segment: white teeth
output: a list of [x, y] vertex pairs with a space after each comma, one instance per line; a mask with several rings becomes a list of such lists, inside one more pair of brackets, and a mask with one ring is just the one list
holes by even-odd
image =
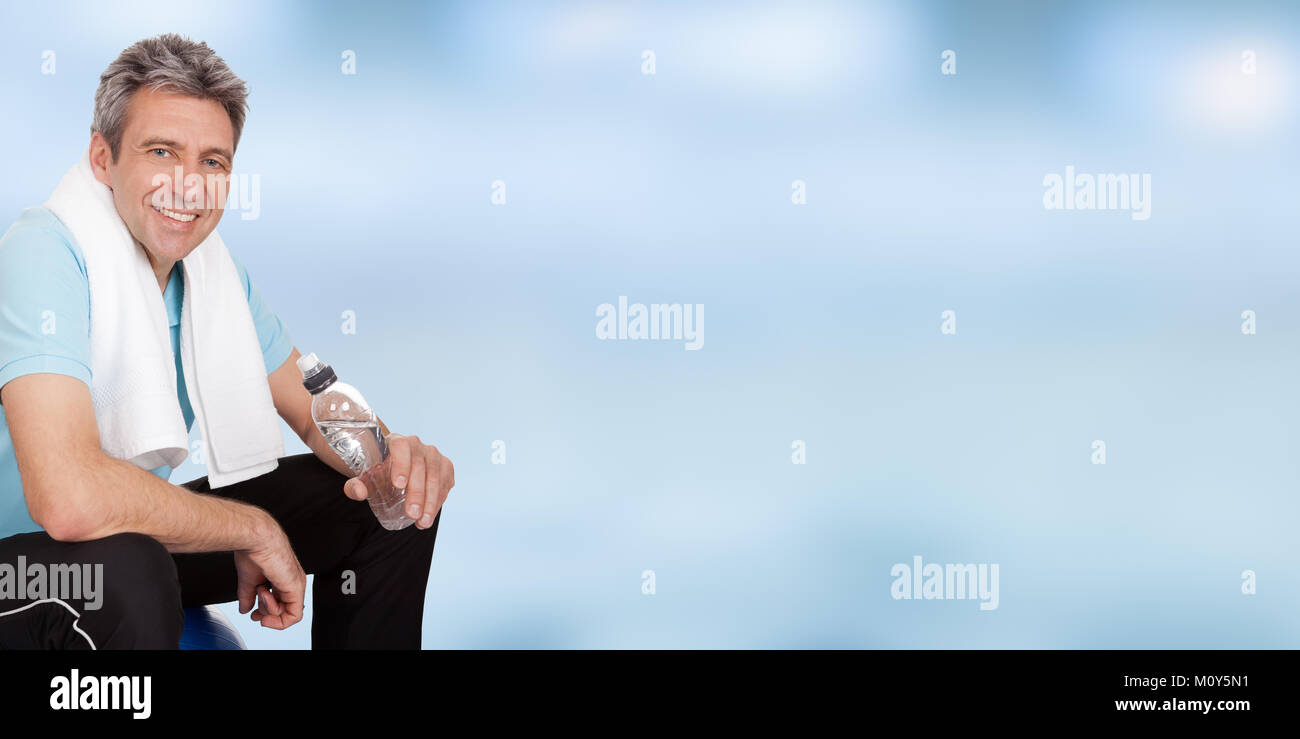
[[189, 222], [194, 220], [198, 216], [195, 214], [182, 214], [163, 208], [154, 205], [154, 209], [166, 216], [180, 222]]

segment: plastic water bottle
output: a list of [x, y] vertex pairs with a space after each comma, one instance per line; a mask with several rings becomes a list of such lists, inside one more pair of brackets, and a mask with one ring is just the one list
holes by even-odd
[[415, 521], [405, 515], [405, 491], [392, 487], [387, 459], [390, 452], [381, 433], [376, 415], [356, 388], [338, 380], [332, 368], [319, 360], [315, 353], [298, 358], [297, 365], [303, 376], [303, 384], [313, 397], [311, 412], [314, 422], [331, 447], [356, 475], [360, 476], [370, 492], [367, 499], [374, 514], [386, 530], [401, 530]]

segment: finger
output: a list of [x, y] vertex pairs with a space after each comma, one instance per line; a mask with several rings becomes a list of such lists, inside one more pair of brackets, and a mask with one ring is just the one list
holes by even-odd
[[242, 614], [248, 613], [253, 608], [255, 603], [256, 589], [255, 584], [240, 577], [237, 588], [237, 597], [239, 604], [239, 612]]
[[285, 628], [302, 620], [304, 604], [302, 594], [297, 592], [282, 593], [281, 602], [283, 606], [283, 611], [281, 615], [282, 622]]
[[427, 492], [425, 471], [426, 467], [425, 461], [422, 453], [416, 453], [412, 462], [410, 478], [406, 490], [406, 512], [408, 517], [418, 522], [422, 513], [431, 501], [426, 501]]
[[279, 593], [278, 612], [266, 615], [262, 621], [262, 626], [279, 630], [285, 629], [302, 620], [302, 595], [298, 592], [282, 591]]
[[397, 490], [405, 489], [409, 478], [412, 459], [412, 445], [409, 437], [390, 435], [391, 440], [389, 461], [390, 465], [390, 481]]
[[354, 477], [345, 482], [344, 489], [345, 495], [351, 499], [359, 501], [365, 500], [368, 496], [368, 488], [360, 477]]
[[426, 501], [424, 513], [418, 525], [422, 528], [427, 528], [431, 526], [445, 496], [443, 489], [443, 481], [445, 477], [443, 466], [445, 459], [434, 447], [427, 447], [431, 456], [427, 465], [426, 484]]
[[254, 622], [259, 622], [268, 617], [267, 609], [259, 593], [258, 600], [258, 606], [254, 609], [250, 615], [250, 617]]
[[442, 486], [440, 491], [439, 506], [439, 510], [449, 495], [450, 491], [454, 485], [454, 466], [448, 458], [443, 457], [441, 463], [441, 476]]
[[281, 605], [275, 595], [272, 591], [264, 587], [261, 590], [262, 606], [261, 610], [270, 615], [279, 615], [282, 611]]
[[279, 629], [279, 624], [282, 617], [279, 615], [271, 613], [266, 605], [265, 605], [256, 612], [260, 615], [257, 619], [263, 627]]

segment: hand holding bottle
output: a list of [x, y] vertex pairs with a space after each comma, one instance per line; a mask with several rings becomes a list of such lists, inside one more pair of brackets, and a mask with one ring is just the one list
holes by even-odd
[[418, 528], [430, 528], [454, 483], [454, 467], [434, 446], [423, 444], [417, 437], [395, 434], [381, 435], [377, 416], [356, 388], [338, 380], [332, 368], [322, 362], [313, 353], [298, 359], [304, 386], [312, 395], [312, 417], [321, 433], [338, 456], [357, 475], [345, 484], [344, 493], [354, 500], [367, 500], [381, 525], [390, 530], [399, 530], [415, 522]]
[[356, 500], [366, 500], [374, 490], [386, 487], [405, 490], [405, 517], [417, 521], [417, 527], [423, 529], [430, 527], [455, 483], [453, 463], [431, 445], [423, 444], [417, 436], [405, 436], [391, 432], [385, 439], [389, 456], [382, 465], [378, 465], [345, 483], [345, 494]]

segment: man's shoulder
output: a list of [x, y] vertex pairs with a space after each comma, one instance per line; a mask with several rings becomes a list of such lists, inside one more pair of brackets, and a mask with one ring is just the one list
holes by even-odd
[[51, 269], [60, 265], [70, 268], [74, 266], [85, 277], [87, 273], [83, 255], [73, 235], [51, 210], [42, 206], [26, 208], [0, 238], [0, 263], [5, 265], [6, 277], [20, 279], [28, 273], [25, 267], [35, 270]]

